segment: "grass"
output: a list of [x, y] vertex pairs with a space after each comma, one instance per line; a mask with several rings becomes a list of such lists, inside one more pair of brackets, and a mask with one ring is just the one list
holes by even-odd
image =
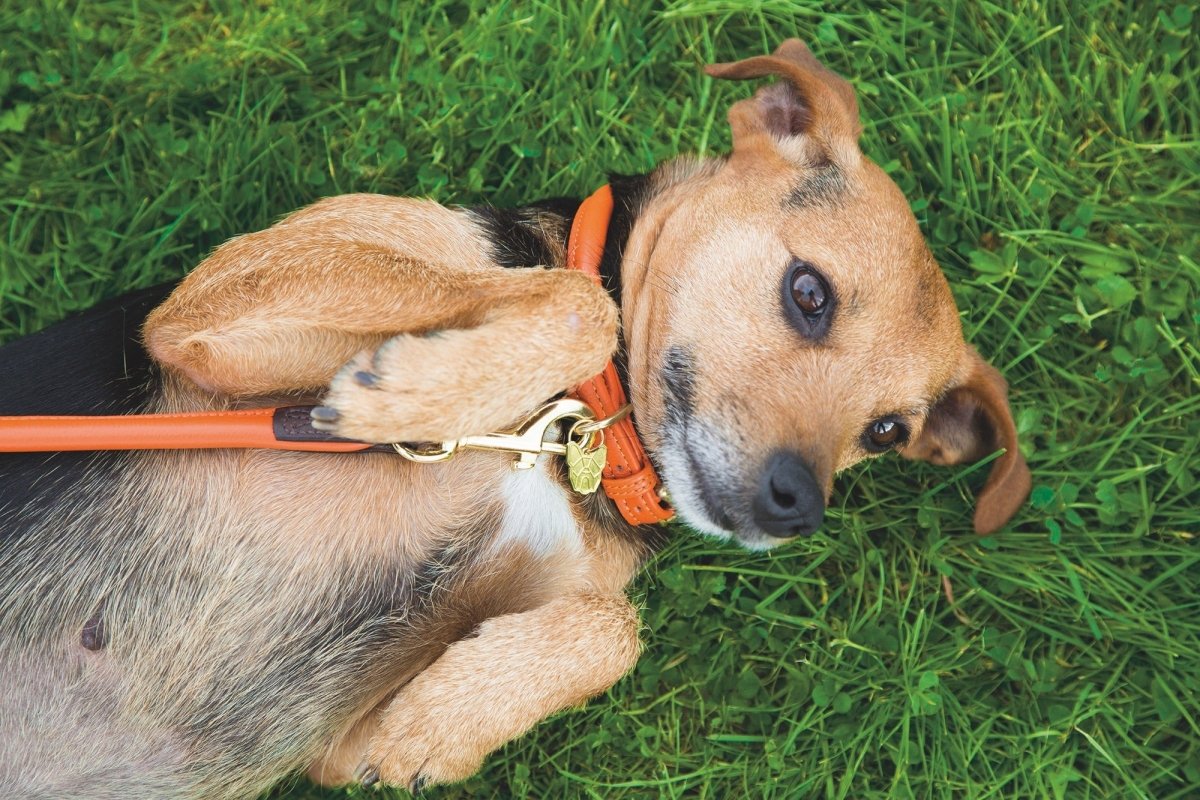
[[[971, 491], [982, 475], [882, 460], [843, 475], [823, 534], [764, 556], [682, 535], [635, 583], [644, 608], [646, 652], [634, 673], [581, 712], [564, 713], [492, 757], [480, 775], [433, 797], [642, 798], [1191, 798], [1200, 795], [1200, 101], [1199, 22], [1186, 5], [1105, 2], [828, 4], [779, 0], [591, 3], [375, 0], [370, 11], [352, 12], [330, 3], [96, 2], [0, 4], [0, 340], [30, 332], [104, 297], [183, 274], [225, 237], [258, 228], [319, 197], [352, 190], [427, 195], [447, 202], [511, 202], [594, 189], [609, 171], [638, 172], [675, 153], [726, 149], [725, 108], [751, 89], [702, 78], [700, 64], [761, 53], [795, 34], [856, 85], [866, 129], [862, 145], [904, 189], [956, 291], [968, 336], [1009, 378], [1022, 444], [1034, 473], [1034, 496], [1007, 531], [981, 541], [970, 534]], [[296, 781], [277, 797], [345, 798]]]

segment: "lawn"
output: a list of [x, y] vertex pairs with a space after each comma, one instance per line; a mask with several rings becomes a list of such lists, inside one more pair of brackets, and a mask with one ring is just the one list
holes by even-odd
[[[682, 532], [632, 589], [644, 609], [646, 653], [633, 673], [584, 710], [564, 713], [502, 750], [467, 784], [431, 792], [437, 798], [1192, 798], [1200, 796], [1200, 165], [1200, 22], [1187, 5], [1095, 2], [830, 3], [710, 0], [668, 2], [374, 2], [368, 12], [311, 2], [5, 2], [0, 8], [0, 341], [30, 332], [102, 298], [184, 274], [218, 243], [321, 197], [355, 190], [431, 196], [445, 202], [513, 204], [547, 195], [586, 194], [611, 172], [640, 172], [677, 153], [727, 149], [726, 107], [752, 88], [704, 78], [700, 65], [761, 53], [796, 35], [857, 87], [865, 130], [862, 146], [904, 189], [958, 298], [966, 334], [1011, 380], [1013, 409], [1035, 482], [1031, 501], [1006, 530], [983, 540], [970, 533], [971, 494], [984, 473], [913, 465], [892, 456], [841, 475], [823, 533], [769, 554], [750, 554]], [[347, 797], [297, 781], [275, 793], [279, 798]]]

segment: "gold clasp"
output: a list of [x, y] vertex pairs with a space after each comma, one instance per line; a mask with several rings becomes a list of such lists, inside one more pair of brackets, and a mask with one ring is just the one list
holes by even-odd
[[[582, 435], [583, 442], [594, 441], [600, 436], [600, 428], [590, 407], [581, 401], [569, 398], [562, 398], [545, 404], [514, 431], [468, 436], [440, 443], [421, 443], [412, 445], [396, 443], [392, 445], [396, 452], [409, 460], [420, 463], [429, 463], [445, 461], [462, 448], [505, 451], [518, 454], [513, 466], [518, 469], [528, 469], [534, 466], [538, 457], [543, 454], [566, 455], [566, 441]], [[555, 431], [553, 427], [569, 419], [575, 422], [564, 431]]]

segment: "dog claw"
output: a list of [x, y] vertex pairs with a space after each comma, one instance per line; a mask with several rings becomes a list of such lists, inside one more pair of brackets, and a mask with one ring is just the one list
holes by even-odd
[[336, 409], [324, 406], [317, 406], [310, 410], [310, 418], [317, 423], [335, 423], [339, 418], [340, 414]]
[[354, 776], [354, 780], [360, 784], [363, 788], [369, 788], [376, 784], [380, 778], [379, 768], [371, 766], [368, 762], [364, 761], [355, 771]]
[[363, 370], [355, 371], [353, 376], [355, 381], [360, 385], [367, 388], [375, 388], [378, 384], [380, 380], [379, 376], [371, 372]]

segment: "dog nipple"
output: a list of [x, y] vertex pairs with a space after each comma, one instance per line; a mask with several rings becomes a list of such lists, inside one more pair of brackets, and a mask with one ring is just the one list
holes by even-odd
[[567, 324], [573, 334], [580, 330], [582, 322], [581, 317], [576, 312], [572, 312], [567, 315]]
[[91, 651], [98, 651], [103, 648], [106, 643], [106, 632], [101, 608], [100, 607], [84, 625], [81, 632], [80, 642], [83, 647]]

